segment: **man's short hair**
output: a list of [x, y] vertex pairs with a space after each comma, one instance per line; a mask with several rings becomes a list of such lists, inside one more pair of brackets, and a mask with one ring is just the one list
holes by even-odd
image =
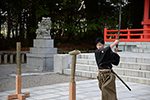
[[100, 37], [95, 40], [95, 44], [99, 43], [99, 42], [103, 44], [105, 44], [104, 39]]

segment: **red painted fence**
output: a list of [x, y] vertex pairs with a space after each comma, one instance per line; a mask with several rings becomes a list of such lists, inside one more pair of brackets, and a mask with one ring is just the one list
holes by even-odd
[[[150, 42], [150, 29], [123, 29], [121, 30], [120, 31], [120, 36], [119, 34], [120, 38], [120, 41], [129, 42]], [[118, 30], [107, 30], [107, 28], [104, 28], [104, 40], [107, 41], [115, 41], [117, 38]]]

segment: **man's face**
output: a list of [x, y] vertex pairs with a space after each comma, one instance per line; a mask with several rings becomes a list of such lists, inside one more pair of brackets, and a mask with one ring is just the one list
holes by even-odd
[[103, 44], [99, 42], [98, 42], [96, 46], [98, 50], [99, 48], [99, 50], [103, 49], [105, 44]]

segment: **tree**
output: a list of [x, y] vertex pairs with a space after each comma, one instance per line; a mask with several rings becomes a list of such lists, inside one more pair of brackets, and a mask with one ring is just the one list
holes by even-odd
[[[119, 11], [118, 7], [114, 6], [112, 6], [112, 3], [116, 4], [119, 2], [123, 4], [120, 0], [111, 0], [111, 2], [106, 2], [106, 0], [85, 0], [85, 7], [87, 8], [82, 8], [81, 11], [77, 11], [80, 6], [82, 0], [27, 0], [1, 0], [0, 3], [0, 11], [6, 15], [4, 16], [0, 15], [0, 23], [1, 27], [5, 23], [7, 22], [8, 30], [7, 32], [6, 47], [4, 43], [4, 46], [7, 48], [11, 47], [15, 47], [15, 42], [18, 41], [24, 42], [22, 46], [31, 46], [33, 45], [33, 41], [36, 37], [36, 36], [35, 32], [38, 27], [37, 28], [38, 21], [41, 21], [42, 17], [51, 17], [52, 23], [51, 35], [54, 40], [55, 38], [55, 42], [60, 42], [67, 41], [65, 42], [73, 41], [77, 40], [78, 44], [80, 41], [85, 42], [94, 43], [94, 39], [97, 37], [103, 37], [103, 31], [105, 24], [107, 24], [107, 28], [110, 29], [118, 29], [118, 17]], [[122, 23], [121, 28], [142, 28], [141, 23], [143, 16], [144, 2], [140, 0], [128, 0], [130, 3], [122, 8]], [[136, 11], [138, 8], [138, 14]], [[13, 37], [10, 37], [12, 33]], [[3, 43], [0, 44], [1, 46]]]

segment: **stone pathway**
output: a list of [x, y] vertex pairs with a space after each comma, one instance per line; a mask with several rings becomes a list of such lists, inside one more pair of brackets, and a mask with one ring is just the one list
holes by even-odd
[[[62, 83], [60, 84], [47, 85], [43, 86], [35, 87], [30, 88], [22, 89], [22, 93], [30, 92], [30, 97], [26, 98], [26, 100], [69, 100], [69, 83]], [[128, 91], [128, 90], [120, 81], [116, 81], [117, 90], [117, 94], [118, 100], [149, 100], [150, 96], [150, 86], [148, 85], [141, 84], [129, 82], [126, 82], [128, 85], [132, 90], [133, 91]], [[76, 82], [76, 100], [100, 100], [101, 93], [98, 87], [98, 82], [95, 78], [94, 80], [90, 80], [80, 81]], [[9, 95], [10, 95], [16, 91], [14, 90], [10, 90], [12, 91], [8, 91], [0, 92], [0, 100], [6, 100], [8, 94]]]
[[[42, 86], [56, 84], [65, 83], [70, 81], [70, 76], [61, 74], [54, 73], [53, 71], [36, 71], [32, 69], [26, 68], [25, 65], [27, 64], [21, 64], [22, 70], [22, 88], [28, 88]], [[7, 91], [15, 89], [15, 80], [16, 78], [15, 77], [17, 72], [17, 68], [16, 66], [18, 65], [14, 64], [3, 64], [1, 65], [0, 66], [0, 92]], [[76, 76], [76, 81], [80, 81], [87, 80], [90, 79], [85, 77]]]

